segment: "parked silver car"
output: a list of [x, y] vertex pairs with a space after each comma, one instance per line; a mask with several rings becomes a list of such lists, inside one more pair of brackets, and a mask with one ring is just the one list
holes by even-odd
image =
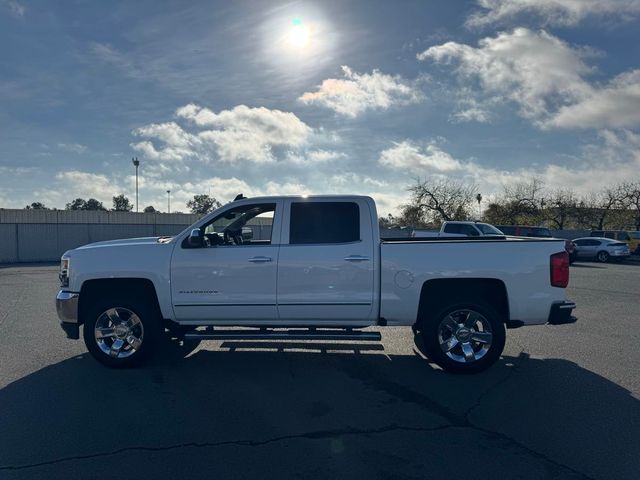
[[592, 258], [602, 262], [606, 262], [610, 260], [622, 260], [630, 255], [630, 252], [628, 244], [611, 239], [602, 237], [585, 237], [572, 240], [576, 246], [576, 259]]

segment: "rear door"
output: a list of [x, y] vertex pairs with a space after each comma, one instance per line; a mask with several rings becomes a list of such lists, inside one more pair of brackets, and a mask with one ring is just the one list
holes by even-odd
[[377, 312], [373, 307], [374, 276], [375, 268], [371, 213], [367, 202], [363, 199], [343, 200], [328, 199], [291, 199], [286, 201], [277, 278], [277, 301], [280, 320], [316, 320], [323, 321], [362, 320], [372, 318]]
[[579, 251], [578, 252], [579, 256], [584, 257], [595, 257], [601, 244], [600, 240], [590, 239], [585, 239], [579, 247]]

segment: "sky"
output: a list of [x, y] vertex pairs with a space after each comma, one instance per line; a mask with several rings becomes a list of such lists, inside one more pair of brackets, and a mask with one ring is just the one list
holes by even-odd
[[570, 189], [585, 195], [615, 183], [640, 178], [640, 0], [480, 0], [467, 2], [440, 0], [356, 1], [110, 1], [0, 0], [0, 208], [22, 208], [35, 200], [60, 209], [76, 197], [97, 198], [110, 208], [112, 196], [122, 193], [135, 201], [135, 171], [130, 159], [139, 158], [139, 205], [167, 211], [167, 190], [171, 190], [171, 210], [187, 211], [185, 203], [196, 194], [210, 194], [225, 203], [241, 192], [246, 196], [290, 194], [367, 194], [376, 199], [380, 214], [395, 213], [408, 198], [407, 188], [418, 180], [449, 178], [474, 184], [489, 199], [511, 182], [539, 177], [549, 189]]

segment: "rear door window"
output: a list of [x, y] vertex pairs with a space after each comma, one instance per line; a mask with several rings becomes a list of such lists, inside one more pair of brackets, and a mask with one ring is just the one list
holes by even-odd
[[480, 234], [478, 230], [474, 227], [472, 225], [462, 224], [461, 227], [461, 233], [462, 233], [468, 236], [480, 236]]
[[447, 224], [444, 229], [444, 233], [457, 234], [463, 233], [461, 229], [462, 225], [460, 224]]
[[326, 244], [355, 242], [360, 240], [360, 214], [358, 205], [353, 202], [293, 202], [291, 206], [289, 244]]

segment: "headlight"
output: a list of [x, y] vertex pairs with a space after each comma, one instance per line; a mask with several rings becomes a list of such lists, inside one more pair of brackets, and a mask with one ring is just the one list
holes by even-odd
[[66, 257], [61, 257], [61, 264], [59, 276], [61, 287], [69, 287], [69, 277], [70, 259]]

